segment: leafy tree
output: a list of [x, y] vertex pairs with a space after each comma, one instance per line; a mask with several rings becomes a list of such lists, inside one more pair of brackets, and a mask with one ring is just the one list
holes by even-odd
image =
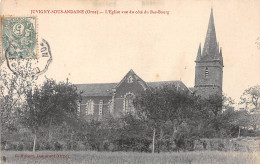
[[[245, 110], [238, 110], [240, 111], [236, 111], [230, 112], [229, 119], [230, 120], [228, 120], [233, 129], [232, 129], [231, 129], [231, 133], [233, 133], [233, 135], [231, 136], [235, 137], [233, 136], [239, 137], [243, 135], [241, 132], [242, 129], [244, 132], [248, 132], [249, 130], [253, 128], [253, 130], [251, 130], [251, 132], [256, 134], [257, 130], [256, 128], [260, 125], [260, 114], [258, 113], [251, 113]], [[233, 130], [233, 132], [232, 131]]]
[[48, 132], [48, 141], [52, 141], [52, 131], [56, 126], [60, 126], [64, 121], [69, 125], [74, 127], [79, 128], [78, 119], [77, 107], [77, 103], [80, 99], [80, 94], [77, 93], [76, 87], [69, 83], [60, 82], [58, 83], [51, 79], [47, 79], [41, 87], [37, 87], [34, 89], [32, 89], [26, 93], [26, 99], [27, 105], [25, 109], [20, 113], [22, 117], [22, 123], [31, 129], [35, 136], [34, 142], [34, 146], [35, 146], [37, 135], [39, 128], [45, 128]]
[[222, 97], [222, 111], [234, 111], [234, 107], [233, 107], [235, 103], [234, 99], [231, 99], [233, 98], [226, 96], [228, 95], [223, 94]]
[[151, 134], [152, 130], [149, 126], [144, 120], [140, 119], [135, 116], [131, 114], [127, 114], [121, 119], [123, 123], [119, 133], [120, 138], [117, 139], [119, 146], [121, 150], [128, 150], [133, 151], [148, 152], [151, 141], [151, 136], [148, 134]]
[[93, 121], [89, 122], [86, 130], [87, 130], [87, 134], [86, 134], [88, 142], [93, 150], [100, 151], [102, 148], [103, 143], [104, 139], [104, 135], [103, 134], [104, 130], [101, 127], [101, 122], [97, 120], [91, 120]]
[[206, 111], [202, 104], [203, 104], [201, 100], [195, 95], [185, 91], [180, 91], [173, 85], [165, 85], [165, 86], [147, 91], [136, 98], [134, 103], [138, 111], [139, 115], [144, 117], [148, 119], [151, 126], [154, 130], [160, 132], [158, 143], [159, 147], [158, 152], [160, 149], [160, 144], [164, 137], [164, 127], [167, 121], [170, 121], [172, 126], [171, 127], [172, 131], [176, 133], [182, 128], [180, 128], [183, 124], [188, 123], [194, 125], [196, 128], [199, 127], [200, 122], [202, 122], [201, 119], [205, 117]]
[[6, 112], [12, 112], [16, 105], [20, 105], [19, 104], [27, 91], [35, 85], [35, 77], [34, 79], [35, 72], [31, 66], [31, 61], [29, 60], [18, 60], [17, 63], [12, 63], [12, 68], [16, 71], [14, 72], [10, 70], [6, 67], [1, 67], [0, 72], [0, 98], [2, 103], [1, 104], [1, 113]]
[[252, 107], [251, 111], [257, 111], [259, 108], [260, 92], [260, 85], [255, 85], [257, 86], [253, 86], [245, 90], [240, 98], [241, 99], [240, 104], [245, 104], [246, 106], [246, 111], [247, 109], [248, 111], [249, 107]]
[[13, 60], [10, 64], [12, 67], [13, 72], [2, 64], [0, 70], [0, 116], [1, 122], [0, 126], [1, 138], [7, 134], [5, 133], [9, 133], [9, 134], [18, 130], [17, 127], [19, 127], [18, 120], [19, 118], [18, 109], [23, 106], [24, 100], [25, 95], [27, 91], [35, 86], [36, 79], [34, 76], [35, 72], [31, 65], [31, 60], [24, 60], [18, 59], [20, 60]]
[[230, 117], [230, 123], [236, 127], [238, 128], [237, 138], [238, 137], [240, 137], [241, 127], [242, 129], [244, 128], [248, 128], [250, 125], [250, 116], [248, 112], [246, 111], [235, 111], [237, 112], [233, 112], [233, 113]]
[[204, 133], [205, 137], [226, 137], [230, 135], [230, 130], [232, 126], [229, 121], [231, 121], [230, 118], [234, 113], [234, 109], [233, 104], [234, 106], [234, 100], [231, 98], [223, 94], [222, 95], [216, 94], [210, 96], [206, 99], [204, 99], [204, 105], [206, 106], [208, 113], [204, 123], [206, 127], [202, 132]]
[[115, 117], [111, 115], [107, 114], [102, 117], [102, 120], [95, 119], [89, 120], [82, 120], [82, 127], [80, 131], [81, 135], [85, 136], [86, 140], [84, 141], [85, 145], [89, 145], [91, 149], [96, 151], [109, 150], [111, 151], [120, 150], [118, 146], [118, 140], [119, 142], [121, 136], [120, 135], [122, 131], [123, 124], [121, 118]]
[[258, 126], [260, 126], [260, 114], [258, 113], [252, 113], [248, 115], [248, 120], [247, 118], [248, 122], [248, 126], [251, 127], [249, 126], [253, 127], [253, 128], [256, 133], [257, 127]]
[[215, 95], [210, 95], [209, 98], [205, 99], [207, 100], [208, 108], [208, 109], [212, 111], [217, 118], [217, 115], [222, 111], [223, 103], [223, 96], [218, 94], [213, 94]]

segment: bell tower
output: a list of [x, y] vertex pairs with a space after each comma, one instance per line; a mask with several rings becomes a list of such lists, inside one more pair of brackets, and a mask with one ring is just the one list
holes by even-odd
[[195, 63], [196, 63], [195, 72], [195, 93], [203, 98], [207, 98], [210, 96], [215, 94], [222, 95], [223, 70], [224, 64], [223, 66], [222, 48], [219, 48], [219, 44], [217, 41], [213, 14], [213, 10], [211, 7], [211, 12], [209, 21], [208, 28], [204, 45], [202, 52], [201, 49], [201, 43], [199, 46], [197, 57]]

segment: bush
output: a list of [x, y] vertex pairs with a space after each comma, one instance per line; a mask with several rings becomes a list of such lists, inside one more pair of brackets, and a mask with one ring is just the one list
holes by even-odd
[[10, 150], [17, 150], [17, 148], [18, 144], [16, 143], [11, 143], [12, 149]]
[[73, 140], [72, 145], [72, 150], [77, 151], [78, 151], [78, 146], [77, 142], [74, 142]]
[[82, 143], [85, 147], [86, 152], [87, 150], [91, 150], [91, 147], [88, 142], [84, 142]]
[[81, 142], [78, 142], [78, 150], [81, 151], [85, 151], [86, 150], [86, 146]]
[[65, 145], [65, 146], [67, 150], [80, 151], [90, 150], [90, 148], [87, 142], [78, 142], [72, 141], [74, 142], [67, 142]]
[[218, 151], [224, 151], [225, 149], [225, 147], [223, 143], [218, 143]]
[[24, 147], [23, 143], [20, 143], [19, 141], [17, 148], [18, 151], [23, 151]]
[[190, 151], [194, 151], [194, 148], [195, 140], [191, 138], [189, 139], [185, 139], [185, 148], [183, 149]]
[[6, 143], [3, 149], [7, 151], [10, 150], [15, 150], [16, 149], [16, 145], [15, 145], [11, 143], [6, 142]]
[[2, 140], [1, 143], [1, 149], [4, 150], [5, 146], [7, 143], [5, 140]]
[[58, 142], [55, 142], [54, 145], [54, 149], [57, 150], [62, 150], [63, 149], [63, 145]]
[[179, 137], [179, 138], [174, 139], [175, 147], [176, 145], [175, 150], [178, 151], [179, 151], [185, 148], [185, 141], [183, 137]]
[[54, 150], [53, 145], [51, 143], [47, 142], [43, 142], [42, 145], [42, 150]]
[[31, 151], [33, 148], [33, 142], [28, 142], [24, 143], [24, 150]]
[[115, 151], [116, 150], [116, 146], [112, 143], [109, 143], [107, 147], [107, 150], [110, 151]]
[[65, 149], [68, 150], [72, 150], [72, 142], [67, 142], [65, 145]]

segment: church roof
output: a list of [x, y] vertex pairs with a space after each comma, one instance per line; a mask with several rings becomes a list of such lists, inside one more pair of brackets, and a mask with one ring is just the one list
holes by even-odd
[[175, 85], [178, 89], [183, 90], [189, 90], [183, 82], [179, 80], [174, 80], [176, 81], [167, 81], [151, 82], [147, 82], [148, 85], [152, 88], [160, 87], [166, 85], [171, 85], [171, 84]]
[[130, 70], [124, 77], [116, 86], [115, 89], [119, 87], [130, 75], [135, 77], [136, 80], [142, 85], [144, 89], [148, 88], [148, 87], [147, 83], [140, 78], [131, 68]]
[[76, 88], [77, 86], [78, 91], [83, 91], [82, 96], [112, 96], [112, 89], [119, 83], [97, 83], [93, 84], [75, 84]]
[[[92, 84], [75, 84], [79, 92], [82, 91], [82, 96], [112, 96], [112, 89], [116, 87], [119, 84], [117, 83], [96, 83]], [[185, 86], [185, 84], [181, 81], [161, 81], [159, 82], [146, 82], [149, 87], [154, 88], [166, 85], [173, 84], [178, 88], [179, 88], [182, 90], [191, 90]]]

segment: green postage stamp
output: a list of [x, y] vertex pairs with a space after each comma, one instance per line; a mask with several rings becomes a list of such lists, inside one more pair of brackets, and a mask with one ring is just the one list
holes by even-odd
[[6, 58], [11, 59], [36, 59], [37, 57], [37, 21], [36, 17], [1, 17], [1, 54], [0, 58], [1, 60], [5, 60]]

